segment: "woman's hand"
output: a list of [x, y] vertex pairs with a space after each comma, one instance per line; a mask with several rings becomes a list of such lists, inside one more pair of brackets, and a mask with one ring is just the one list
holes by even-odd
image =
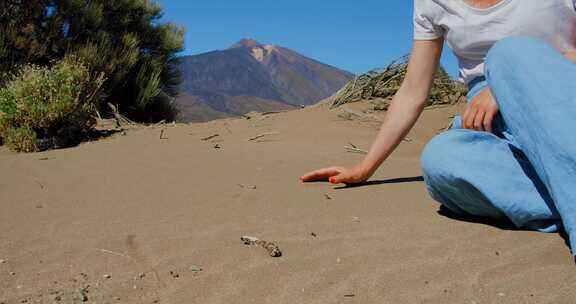
[[321, 181], [329, 181], [335, 184], [339, 183], [352, 184], [362, 183], [368, 180], [381, 164], [394, 150], [410, 130], [420, 115], [428, 99], [430, 90], [439, 65], [439, 61], [445, 40], [441, 37], [434, 40], [415, 40], [413, 46], [406, 75], [399, 89], [393, 98], [377, 137], [364, 159], [355, 166], [349, 168], [341, 167], [329, 167], [310, 172], [300, 177], [302, 182]]
[[576, 63], [576, 51], [573, 51], [569, 52], [564, 52], [565, 57], [572, 61]]
[[462, 117], [462, 127], [465, 129], [492, 132], [492, 124], [494, 116], [499, 112], [499, 108], [491, 92], [490, 88], [487, 87], [472, 100], [468, 105]]
[[350, 168], [340, 167], [330, 167], [316, 170], [308, 173], [304, 175], [300, 178], [302, 182], [323, 181], [327, 180], [331, 183], [336, 184], [340, 183], [351, 184], [355, 184], [362, 183], [368, 180], [372, 174], [372, 173], [361, 164], [355, 166]]

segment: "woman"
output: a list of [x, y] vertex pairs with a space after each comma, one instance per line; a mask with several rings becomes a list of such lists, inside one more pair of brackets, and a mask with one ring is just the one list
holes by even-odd
[[453, 212], [498, 219], [507, 218], [520, 228], [549, 232], [564, 229], [570, 238], [571, 247], [576, 251], [576, 65], [571, 60], [576, 61], [576, 0], [415, 0], [413, 49], [406, 76], [401, 87], [394, 97], [380, 131], [367, 156], [358, 164], [350, 168], [332, 167], [313, 171], [301, 177], [302, 182], [328, 179], [331, 183], [361, 183], [366, 181], [392, 152], [411, 129], [424, 108], [438, 64], [445, 40], [459, 59], [460, 77], [469, 85], [468, 104], [461, 118], [455, 119], [452, 129], [433, 138], [423, 151], [421, 162], [427, 188], [432, 197]]

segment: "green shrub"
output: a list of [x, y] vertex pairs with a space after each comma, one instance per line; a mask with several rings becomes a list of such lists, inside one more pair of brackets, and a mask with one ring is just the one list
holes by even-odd
[[90, 115], [86, 114], [91, 111], [99, 90], [104, 80], [102, 74], [95, 76], [91, 75], [86, 67], [73, 57], [68, 57], [56, 63], [50, 68], [28, 65], [22, 67], [19, 73], [12, 78], [0, 92], [0, 134], [7, 146], [16, 151], [28, 152], [68, 146], [78, 142], [78, 138], [83, 130], [90, 127]]
[[5, 133], [5, 144], [11, 149], [15, 151], [24, 152], [34, 152], [38, 151], [38, 142], [35, 131], [28, 127], [21, 127], [19, 128], [8, 128]]
[[50, 66], [53, 61], [61, 59], [70, 54], [74, 54], [83, 61], [90, 73], [106, 75], [107, 80], [102, 86], [102, 94], [105, 98], [95, 105], [102, 115], [108, 115], [108, 103], [115, 104], [121, 113], [132, 120], [140, 122], [157, 122], [163, 119], [174, 120], [177, 109], [172, 104], [180, 83], [177, 56], [184, 46], [184, 29], [176, 25], [162, 22], [162, 7], [154, 0], [70, 0], [10, 1], [0, 0], [0, 88], [7, 83], [7, 75], [19, 70], [19, 65], [34, 64], [41, 66]]

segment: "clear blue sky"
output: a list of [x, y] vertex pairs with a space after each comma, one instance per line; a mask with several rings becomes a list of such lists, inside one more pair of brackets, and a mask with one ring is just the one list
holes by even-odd
[[[157, 0], [164, 8], [163, 21], [184, 25], [187, 29], [185, 54], [195, 54], [226, 48], [242, 38], [253, 38], [262, 43], [278, 45], [292, 49], [317, 60], [358, 74], [379, 67], [383, 67], [396, 58], [409, 53], [412, 40], [412, 0], [361, 0], [357, 1], [343, 0], [292, 0], [286, 1], [240, 0]], [[456, 76], [457, 71], [456, 61], [450, 51], [446, 46], [442, 62], [452, 76]]]

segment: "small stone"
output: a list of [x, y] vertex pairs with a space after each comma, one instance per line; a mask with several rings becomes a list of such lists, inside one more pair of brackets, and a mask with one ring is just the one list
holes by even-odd
[[58, 302], [62, 300], [61, 296], [57, 296], [53, 299]]
[[178, 278], [180, 277], [178, 273], [174, 271], [171, 271], [169, 272], [172, 277], [174, 278]]
[[2, 264], [6, 263], [6, 260], [2, 259], [0, 259], [0, 264]]
[[23, 299], [19, 302], [22, 303], [28, 303], [28, 299]]
[[328, 194], [324, 194], [324, 195], [327, 200], [331, 200], [332, 199]]
[[142, 279], [147, 275], [144, 273], [140, 273], [138, 277], [141, 279]]
[[498, 296], [503, 297], [505, 297], [505, 293], [500, 292], [499, 294], [498, 292]]
[[103, 277], [105, 279], [110, 279], [111, 277], [111, 275], [109, 274], [104, 274]]
[[81, 288], [79, 291], [80, 295], [80, 299], [82, 302], [86, 302], [88, 301], [88, 297], [87, 295], [88, 291], [84, 288]]
[[353, 221], [356, 222], [360, 222], [360, 218], [358, 217], [353, 217]]
[[257, 186], [256, 185], [253, 185], [249, 188], [253, 190], [257, 189]]
[[13, 276], [17, 274], [16, 273], [12, 271], [13, 272], [9, 272], [11, 273], [9, 274]]
[[340, 257], [339, 259], [338, 257], [336, 260], [336, 263], [340, 263], [341, 261]]
[[314, 237], [317, 237], [317, 234], [315, 232], [311, 232], [310, 235]]
[[495, 253], [496, 256], [499, 256], [500, 254], [497, 250]]
[[203, 270], [201, 267], [197, 266], [192, 266], [188, 269], [190, 269], [190, 271], [195, 272], [199, 272]]
[[429, 284], [429, 281], [424, 281], [424, 282], [426, 285]]

